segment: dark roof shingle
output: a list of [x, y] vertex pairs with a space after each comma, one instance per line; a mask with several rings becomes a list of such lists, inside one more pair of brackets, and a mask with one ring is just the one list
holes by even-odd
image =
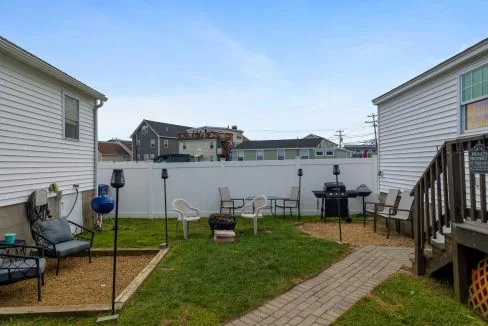
[[304, 139], [291, 139], [269, 140], [261, 140], [243, 142], [234, 148], [238, 150], [253, 149], [266, 149], [289, 148], [309, 148], [318, 147], [323, 139], [324, 138], [308, 138]]
[[166, 137], [177, 137], [179, 133], [183, 133], [192, 128], [193, 127], [172, 124], [154, 121], [148, 120], [144, 120], [159, 136]]

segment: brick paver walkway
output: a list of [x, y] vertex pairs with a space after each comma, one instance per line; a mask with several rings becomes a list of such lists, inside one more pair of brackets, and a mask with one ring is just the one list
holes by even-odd
[[229, 326], [266, 325], [329, 325], [361, 298], [371, 292], [373, 288], [401, 269], [402, 265], [411, 265], [410, 259], [413, 255], [413, 248], [401, 248], [368, 246], [362, 248], [333, 265], [317, 276], [298, 285], [289, 291], [268, 302], [259, 308], [227, 324]]

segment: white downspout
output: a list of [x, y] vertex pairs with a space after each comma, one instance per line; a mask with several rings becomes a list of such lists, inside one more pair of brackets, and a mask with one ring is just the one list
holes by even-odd
[[101, 99], [99, 103], [95, 105], [94, 110], [94, 183], [95, 195], [99, 195], [97, 193], [98, 179], [97, 181], [98, 165], [98, 109], [102, 107], [104, 105], [104, 101], [102, 100]]

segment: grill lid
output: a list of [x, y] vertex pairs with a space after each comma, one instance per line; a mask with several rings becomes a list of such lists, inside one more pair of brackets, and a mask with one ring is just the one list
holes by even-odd
[[361, 195], [367, 196], [371, 194], [372, 191], [364, 184], [361, 184], [361, 185], [357, 187], [356, 191]]

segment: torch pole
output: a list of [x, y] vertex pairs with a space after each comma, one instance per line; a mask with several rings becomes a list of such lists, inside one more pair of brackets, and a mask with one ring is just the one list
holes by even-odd
[[336, 173], [336, 190], [338, 210], [339, 220], [339, 225], [340, 239], [341, 244], [342, 242], [342, 238], [341, 221], [342, 217], [341, 216], [341, 203], [339, 195], [339, 194], [338, 175]]
[[168, 247], [168, 227], [167, 210], [167, 200], [166, 183], [166, 179], [164, 179], [164, 196], [165, 214], [165, 235], [166, 247]]
[[301, 175], [299, 175], [299, 181], [298, 198], [298, 220], [300, 223], [301, 219]]
[[115, 315], [115, 297], [116, 277], [116, 273], [117, 251], [117, 246], [118, 224], [118, 220], [119, 198], [119, 188], [116, 188], [116, 202], [115, 215], [114, 236], [114, 242], [113, 263], [113, 274], [112, 295], [112, 314]]

